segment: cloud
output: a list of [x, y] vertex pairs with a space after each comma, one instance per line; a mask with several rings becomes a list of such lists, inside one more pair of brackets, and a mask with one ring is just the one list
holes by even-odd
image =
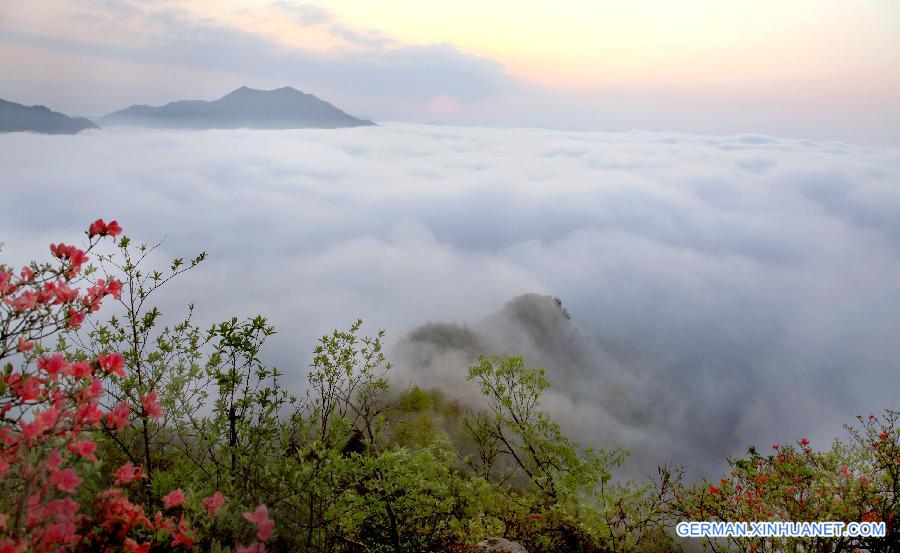
[[273, 2], [273, 6], [291, 15], [296, 23], [302, 26], [313, 25], [324, 23], [333, 20], [333, 15], [329, 10], [317, 5], [306, 3], [300, 3], [289, 0], [278, 0]]
[[381, 49], [396, 42], [394, 39], [376, 30], [369, 30], [357, 31], [352, 29], [341, 23], [333, 24], [330, 30], [331, 34], [341, 38], [353, 44], [370, 48]]
[[[99, 216], [119, 218], [129, 235], [149, 242], [167, 236], [161, 254], [187, 256], [206, 249], [211, 259], [160, 296], [164, 313], [174, 317], [192, 300], [206, 320], [264, 313], [280, 328], [266, 355], [300, 387], [315, 337], [360, 317], [389, 332], [399, 376], [459, 383], [469, 354], [493, 349], [524, 353], [531, 364], [545, 365], [558, 385], [548, 404], [580, 438], [602, 445], [621, 443], [635, 450], [635, 471], [668, 459], [705, 469], [718, 467], [724, 453], [740, 454], [745, 446], [806, 437], [823, 448], [853, 416], [898, 406], [900, 302], [900, 150], [856, 147], [834, 142], [798, 141], [758, 135], [715, 136], [640, 132], [600, 133], [388, 124], [377, 128], [324, 131], [234, 131], [178, 132], [114, 129], [60, 138], [17, 133], [0, 136], [4, 160], [4, 202], [11, 207], [0, 222], [4, 261], [20, 261], [45, 251], [47, 242], [76, 239], [85, 223]], [[570, 319], [542, 295], [559, 297]], [[539, 296], [508, 305], [509, 300], [530, 292]]]
[[[0, 51], [27, 48], [35, 50], [24, 56], [17, 52], [0, 62], [0, 70], [29, 76], [25, 84], [17, 84], [12, 90], [22, 90], [16, 97], [28, 104], [39, 102], [76, 113], [86, 113], [83, 105], [69, 107], [65, 97], [54, 103], [55, 87], [46, 87], [47, 74], [53, 72], [66, 81], [69, 98], [92, 97], [91, 103], [105, 106], [97, 116], [135, 104], [157, 105], [180, 99], [200, 99], [200, 91], [209, 91], [212, 100], [243, 84], [259, 88], [273, 88], [288, 85], [318, 95], [354, 113], [364, 113], [379, 119], [409, 118], [427, 110], [427, 104], [437, 97], [446, 97], [458, 102], [475, 102], [513, 92], [520, 87], [500, 63], [461, 51], [450, 44], [403, 45], [377, 30], [352, 28], [334, 18], [328, 11], [313, 4], [282, 0], [272, 4], [278, 14], [287, 14], [306, 30], [323, 25], [325, 35], [339, 38], [352, 47], [317, 51], [287, 45], [268, 35], [192, 15], [177, 7], [165, 5], [137, 9], [133, 3], [94, 3], [92, 9], [76, 12], [77, 22], [69, 21], [65, 25], [79, 31], [74, 34], [46, 34], [21, 26], [5, 29], [0, 37]], [[144, 77], [153, 70], [180, 75], [178, 79]], [[66, 61], [41, 59], [41, 53], [48, 50]], [[111, 70], [103, 61], [121, 64]], [[43, 69], [36, 77], [31, 75], [39, 64]], [[98, 36], [117, 40], [97, 40]], [[80, 68], [73, 75], [72, 66]]]

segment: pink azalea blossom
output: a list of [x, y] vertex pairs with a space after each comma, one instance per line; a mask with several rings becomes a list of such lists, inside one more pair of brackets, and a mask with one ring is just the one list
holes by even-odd
[[116, 220], [114, 220], [109, 222], [107, 226], [107, 230], [106, 234], [109, 236], [114, 237], [122, 233], [123, 229]]
[[71, 452], [80, 457], [90, 461], [98, 461], [94, 453], [96, 449], [97, 445], [95, 442], [87, 440], [72, 442], [66, 448]]
[[127, 427], [129, 423], [129, 419], [131, 412], [130, 404], [126, 401], [122, 401], [116, 405], [112, 411], [106, 414], [106, 424], [110, 427], [117, 430], [121, 430]]
[[102, 219], [98, 219], [89, 225], [88, 234], [89, 237], [106, 235], [108, 227], [106, 223]]
[[265, 545], [263, 543], [255, 542], [247, 546], [245, 546], [240, 544], [236, 545], [234, 553], [266, 553]]
[[216, 491], [214, 495], [203, 499], [202, 502], [207, 508], [207, 514], [211, 517], [216, 517], [218, 514], [225, 501], [225, 497], [220, 491]]
[[50, 375], [54, 376], [64, 369], [68, 367], [68, 364], [65, 360], [62, 354], [57, 353], [47, 358], [39, 359], [37, 362], [38, 367], [42, 369]]
[[17, 350], [20, 352], [25, 352], [33, 349], [34, 345], [34, 341], [26, 341], [23, 337], [19, 337], [18, 341]]
[[85, 317], [84, 314], [74, 309], [70, 308], [67, 315], [68, 322], [67, 323], [68, 328], [75, 329], [79, 328], [83, 323]]
[[152, 418], [162, 418], [164, 414], [159, 401], [157, 392], [154, 390], [141, 398], [142, 406], [146, 415]]
[[74, 469], [70, 468], [67, 468], [51, 474], [50, 481], [58, 491], [69, 493], [73, 493], [83, 481], [83, 479], [77, 475]]
[[116, 470], [115, 475], [116, 479], [114, 485], [119, 486], [129, 484], [140, 478], [146, 478], [146, 476], [143, 472], [142, 468], [134, 466], [131, 462], [127, 462]]
[[114, 278], [111, 278], [107, 286], [107, 292], [111, 295], [116, 299], [120, 299], [123, 286], [121, 282]]
[[183, 491], [179, 488], [172, 491], [163, 497], [163, 504], [166, 509], [171, 509], [182, 505], [184, 498]]
[[83, 379], [90, 378], [94, 372], [89, 363], [85, 361], [81, 361], [70, 366], [64, 373], [74, 378]]
[[257, 526], [258, 530], [257, 536], [259, 540], [266, 541], [271, 534], [274, 528], [274, 521], [269, 518], [268, 511], [265, 504], [260, 504], [253, 513], [245, 512], [243, 514], [243, 518], [248, 521], [253, 523]]
[[100, 365], [104, 370], [106, 374], [115, 375], [122, 378], [126, 376], [124, 369], [125, 365], [125, 361], [123, 357], [117, 353], [110, 353], [112, 354], [98, 356], [98, 361]]
[[3, 301], [19, 312], [23, 312], [34, 308], [37, 302], [37, 294], [31, 291], [25, 291], [14, 299], [7, 298]]
[[124, 545], [126, 549], [129, 553], [150, 553], [151, 546], [151, 542], [144, 542], [139, 544], [134, 540], [130, 538], [126, 538]]

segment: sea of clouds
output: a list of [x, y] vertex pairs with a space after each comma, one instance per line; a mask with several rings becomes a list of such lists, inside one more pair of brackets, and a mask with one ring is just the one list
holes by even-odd
[[623, 444], [635, 451], [634, 471], [647, 471], [661, 462], [688, 463], [699, 471], [720, 468], [723, 455], [804, 436], [824, 448], [854, 416], [900, 405], [900, 150], [750, 135], [708, 136], [655, 132], [602, 133], [388, 124], [378, 128], [280, 131], [164, 131], [132, 129], [89, 131], [76, 136], [0, 135], [2, 261], [17, 263], [46, 253], [49, 241], [77, 241], [90, 220], [116, 217], [132, 238], [150, 243], [165, 239], [154, 260], [209, 251], [210, 259], [166, 288], [158, 298], [165, 314], [175, 317], [193, 300], [202, 321], [263, 313], [279, 328], [265, 356], [300, 390], [316, 337], [363, 317], [369, 331], [387, 329], [398, 381], [439, 385], [471, 395], [462, 380], [467, 361], [481, 352], [523, 353], [530, 364], [546, 366], [556, 386], [546, 405], [581, 439], [600, 445]]

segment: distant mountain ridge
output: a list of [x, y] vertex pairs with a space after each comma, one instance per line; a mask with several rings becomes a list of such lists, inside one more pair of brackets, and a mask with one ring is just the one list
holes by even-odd
[[47, 134], [75, 134], [86, 129], [100, 129], [98, 125], [86, 118], [80, 117], [70, 117], [41, 105], [29, 106], [0, 99], [0, 132], [14, 132], [29, 131]]
[[162, 128], [213, 129], [255, 128], [263, 129], [318, 128], [335, 128], [371, 126], [376, 123], [349, 115], [335, 106], [312, 95], [287, 87], [267, 91], [253, 89], [243, 86], [215, 101], [195, 100], [177, 101], [158, 107], [135, 105], [102, 117], [98, 121], [104, 125], [125, 125]]

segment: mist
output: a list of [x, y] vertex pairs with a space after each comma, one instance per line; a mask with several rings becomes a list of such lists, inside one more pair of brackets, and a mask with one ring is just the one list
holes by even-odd
[[530, 366], [544, 366], [555, 385], [545, 404], [578, 439], [600, 446], [624, 445], [634, 451], [632, 470], [641, 473], [663, 462], [686, 463], [696, 471], [720, 469], [724, 454], [740, 454], [746, 447], [805, 437], [824, 448], [854, 416], [896, 407], [900, 381], [900, 149], [749, 135], [721, 136], [650, 132], [604, 133], [390, 124], [378, 128], [281, 131], [169, 131], [124, 129], [86, 131], [76, 137], [0, 134], [3, 261], [16, 264], [47, 253], [48, 242], [73, 242], [95, 217], [116, 218], [135, 241], [161, 243], [154, 260], [208, 251], [210, 260], [166, 287], [159, 299], [165, 315], [177, 318], [194, 301], [203, 323], [236, 316], [266, 315], [279, 331], [265, 351], [266, 360], [284, 370], [290, 386], [301, 391], [315, 338], [363, 317], [368, 331], [387, 330], [397, 380], [466, 392], [465, 365], [480, 353], [523, 354]]

